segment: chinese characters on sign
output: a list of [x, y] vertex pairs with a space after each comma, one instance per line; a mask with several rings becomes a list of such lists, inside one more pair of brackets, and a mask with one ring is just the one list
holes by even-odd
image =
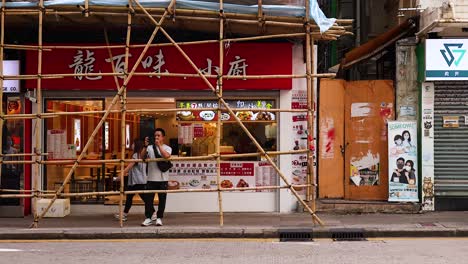
[[[74, 74], [80, 74], [101, 73], [101, 70], [95, 71], [95, 62], [96, 64], [95, 52], [88, 50], [77, 50], [72, 59], [72, 63], [67, 66], [74, 71]], [[142, 68], [156, 74], [169, 73], [169, 72], [165, 65], [166, 63], [162, 48], [160, 49], [156, 55], [146, 57], [141, 63]], [[229, 63], [230, 66], [227, 75], [232, 76], [243, 76], [247, 75], [247, 69], [248, 65], [245, 60], [239, 56], [235, 56], [235, 60]], [[118, 73], [124, 73], [125, 63], [125, 54], [120, 55], [114, 56], [113, 55], [112, 60], [106, 57], [105, 62], [114, 64], [115, 71]], [[198, 69], [205, 75], [219, 74], [220, 66], [213, 65], [213, 61], [209, 58], [207, 58], [207, 67]], [[79, 76], [75, 76], [74, 79], [83, 80], [83, 77], [88, 80], [100, 80], [103, 76], [99, 75], [95, 76]], [[132, 57], [131, 52], [128, 57]], [[120, 78], [125, 78], [122, 76], [117, 76]], [[157, 78], [161, 78], [161, 76], [157, 76]]]
[[[76, 54], [73, 58], [73, 63], [69, 65], [69, 69], [70, 68], [74, 69], [74, 73], [77, 74], [84, 74], [95, 73], [94, 70], [94, 64], [96, 60], [94, 56], [94, 52], [93, 52], [89, 50], [82, 51], [84, 50], [77, 50]], [[97, 80], [102, 79], [102, 76], [85, 76], [86, 79], [91, 80]], [[75, 76], [74, 78], [79, 80], [83, 80], [83, 76]], [[97, 73], [101, 73], [100, 71]]]
[[[85, 90], [89, 89], [106, 90], [115, 90], [115, 78], [107, 73], [117, 73], [120, 86], [125, 77], [124, 73], [134, 69], [136, 73], [128, 84], [127, 89], [145, 89], [210, 90], [210, 86], [202, 79], [194, 76], [197, 72], [176, 47], [150, 47], [139, 61], [143, 48], [130, 48], [127, 54], [123, 47], [114, 47], [112, 58], [105, 49], [84, 47], [76, 49], [52, 49], [43, 59], [43, 75], [72, 73], [77, 76], [62, 78], [44, 78], [43, 83], [44, 89], [74, 89]], [[242, 77], [250, 75], [292, 75], [292, 43], [237, 43], [230, 46], [223, 56], [223, 68], [220, 64], [218, 46], [214, 43], [194, 45], [184, 45], [183, 49], [202, 74], [209, 75], [208, 81], [214, 88], [218, 84], [216, 76], [223, 75], [237, 76], [241, 78], [225, 78], [222, 88], [226, 90], [288, 90], [292, 88], [292, 79], [248, 79]], [[26, 74], [35, 74], [37, 70], [37, 51], [26, 51]], [[33, 89], [36, 85], [34, 81], [26, 80], [25, 85], [27, 89]], [[190, 76], [166, 76], [171, 74], [186, 74]], [[126, 65], [126, 54], [128, 58], [128, 64]], [[219, 72], [222, 67], [224, 72]]]
[[[271, 165], [264, 162], [244, 162], [221, 162], [220, 166], [221, 170], [220, 172], [221, 180], [220, 184], [222, 188], [242, 188], [260, 186], [270, 186], [275, 184], [276, 180], [276, 172]], [[173, 161], [174, 166], [169, 171], [169, 189], [208, 189], [217, 188], [217, 169], [215, 161]], [[268, 192], [273, 190], [262, 190], [262, 192]]]
[[[227, 105], [231, 107], [238, 108], [261, 109], [271, 109], [274, 105], [275, 102], [272, 100], [226, 100]], [[200, 108], [217, 108], [219, 104], [215, 101], [204, 101], [199, 100], [199, 101], [176, 101], [177, 108], [195, 109]], [[221, 108], [225, 108], [222, 105]]]

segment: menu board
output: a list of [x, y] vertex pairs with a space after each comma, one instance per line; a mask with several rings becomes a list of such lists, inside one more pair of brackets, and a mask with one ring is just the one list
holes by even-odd
[[194, 128], [193, 124], [187, 123], [180, 123], [178, 127], [178, 143], [181, 144], [192, 144], [194, 135]]
[[67, 144], [66, 140], [67, 134], [65, 130], [56, 129], [52, 129], [47, 131], [47, 144], [48, 160], [61, 159], [74, 159], [76, 156], [76, 148], [74, 144]]
[[[250, 187], [275, 185], [276, 181], [276, 173], [271, 165], [265, 162], [248, 162], [241, 161], [237, 162], [234, 161], [230, 162], [221, 162], [220, 167], [221, 188], [233, 188]], [[173, 166], [169, 171], [169, 189], [217, 189], [217, 167], [215, 161], [175, 161]], [[255, 192], [253, 190], [249, 192]]]
[[[274, 113], [267, 111], [275, 106], [275, 100], [227, 100], [226, 102], [230, 107], [237, 108], [242, 108], [247, 110], [235, 112], [235, 114], [241, 121], [273, 121], [277, 118]], [[177, 112], [176, 119], [179, 121], [210, 121], [217, 120], [218, 116], [217, 112], [210, 110], [198, 110], [202, 108], [217, 108], [219, 104], [215, 101], [203, 100], [198, 100], [196, 101], [176, 101], [177, 107], [181, 109], [181, 111]], [[223, 121], [235, 121], [235, 117], [226, 111], [222, 111], [220, 119]], [[220, 109], [225, 109], [224, 105], [221, 105]]]

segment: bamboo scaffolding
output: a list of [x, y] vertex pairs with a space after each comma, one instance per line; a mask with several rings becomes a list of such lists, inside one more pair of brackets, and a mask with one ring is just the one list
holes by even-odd
[[[69, 181], [77, 166], [79, 161], [83, 160], [84, 155], [90, 144], [94, 138], [97, 132], [102, 126], [110, 112], [107, 111], [101, 119], [99, 123], [91, 135], [78, 158], [66, 177], [61, 187], [57, 191], [55, 195], [41, 215], [35, 217], [34, 222], [37, 223], [48, 211], [57, 198], [58, 194], [62, 192], [65, 186]], [[123, 85], [119, 88], [118, 92], [114, 97], [107, 110], [109, 110], [114, 106], [117, 100], [122, 94], [136, 69], [149, 47], [147, 45], [141, 53], [134, 66], [128, 76], [124, 81]], [[148, 44], [152, 42], [161, 27], [160, 25], [164, 20], [165, 16], [163, 16], [159, 22], [160, 23], [156, 22], [156, 26], [154, 30], [147, 43]], [[175, 2], [175, 0], [171, 0], [169, 7], [171, 7]]]
[[[228, 111], [235, 119], [239, 125], [250, 139], [254, 143], [258, 150], [264, 154], [266, 159], [279, 175], [286, 185], [290, 185], [288, 180], [268, 154], [266, 154], [264, 150], [238, 117], [235, 114], [229, 106], [219, 94], [217, 91], [203, 74], [197, 67], [190, 58], [176, 42], [172, 38], [162, 27], [161, 31], [166, 37], [169, 41], [175, 44], [175, 46], [186, 60], [189, 62], [192, 67], [202, 78], [205, 83], [210, 87], [213, 92], [217, 94], [219, 101], [225, 106]], [[291, 187], [290, 190], [296, 198], [309, 212], [312, 216], [319, 224], [323, 225], [323, 223], [320, 219], [315, 213], [301, 198], [295, 189]], [[158, 24], [157, 23], [139, 2], [138, 0], [133, 0], [148, 16], [154, 24]]]
[[[38, 50], [38, 68], [37, 75], [3, 75], [3, 68], [0, 64], [0, 85], [5, 80], [17, 79], [24, 80], [37, 80], [37, 114], [28, 114], [6, 115], [0, 110], [0, 125], [6, 120], [25, 119], [35, 119], [35, 153], [7, 154], [0, 154], [0, 164], [34, 164], [36, 170], [33, 176], [33, 190], [24, 190], [0, 189], [3, 192], [15, 192], [15, 194], [1, 194], [0, 198], [33, 198], [33, 204], [37, 198], [52, 197], [45, 211], [39, 215], [34, 209], [34, 220], [33, 227], [37, 227], [39, 221], [47, 212], [58, 197], [103, 196], [119, 196], [120, 225], [122, 228], [122, 207], [123, 195], [135, 193], [172, 193], [217, 192], [219, 208], [220, 225], [224, 226], [224, 218], [222, 202], [222, 192], [272, 190], [288, 189], [312, 216], [313, 221], [324, 225], [315, 213], [315, 172], [313, 162], [313, 154], [310, 148], [293, 151], [265, 151], [243, 123], [236, 115], [234, 111], [298, 112], [307, 113], [307, 127], [310, 144], [313, 139], [313, 125], [314, 111], [312, 102], [314, 95], [312, 80], [315, 78], [334, 77], [335, 73], [315, 74], [312, 53], [314, 40], [333, 40], [348, 33], [352, 20], [340, 20], [322, 35], [317, 32], [318, 26], [310, 20], [308, 0], [305, 7], [306, 13], [305, 19], [270, 16], [264, 14], [262, 0], [258, 0], [258, 10], [256, 14], [243, 14], [225, 13], [223, 0], [219, 0], [219, 11], [211, 11], [176, 9], [179, 16], [175, 17], [175, 0], [172, 0], [167, 8], [144, 8], [138, 0], [128, 0], [128, 7], [106, 7], [90, 6], [88, 0], [79, 9], [60, 7], [45, 10], [43, 0], [39, 1], [38, 8], [33, 10], [5, 9], [5, 0], [2, 0], [1, 14], [0, 61], [3, 61], [3, 49], [15, 49]], [[209, 110], [218, 112], [216, 136], [216, 152], [207, 155], [190, 157], [172, 157], [168, 160], [216, 160], [217, 168], [217, 189], [197, 189], [124, 191], [123, 186], [124, 167], [126, 163], [136, 161], [149, 162], [167, 159], [125, 159], [125, 126], [127, 113], [144, 113], [175, 112], [187, 110], [183, 108], [163, 109], [140, 109], [126, 110], [127, 85], [133, 76], [151, 76], [201, 78], [213, 93], [218, 103], [218, 108], [200, 108], [196, 111]], [[187, 54], [182, 50], [181, 46], [208, 43], [219, 43], [220, 70], [223, 74], [224, 43], [269, 39], [274, 38], [305, 38], [306, 60], [306, 74], [298, 75], [248, 75], [244, 76], [214, 75], [203, 75]], [[81, 14], [85, 17], [93, 17], [123, 15], [127, 15], [127, 35], [125, 45], [110, 45], [105, 31], [106, 46], [51, 46], [43, 45], [42, 32], [45, 17], [53, 14], [58, 15], [66, 15]], [[307, 109], [259, 109], [233, 108], [228, 105], [223, 97], [223, 81], [231, 79], [279, 79], [282, 78], [305, 78], [307, 82], [307, 94], [308, 102]], [[102, 111], [89, 111], [42, 113], [42, 80], [73, 77], [78, 76], [113, 76], [117, 88], [116, 93], [107, 109]], [[40, 125], [43, 119], [71, 115], [85, 115], [88, 114], [104, 114], [93, 131], [79, 156], [72, 160], [42, 160], [48, 153], [42, 153], [41, 144]], [[117, 73], [113, 64], [111, 73], [65, 74], [42, 74], [43, 52], [59, 49], [87, 48], [108, 49], [110, 59], [112, 56], [112, 49], [126, 49], [124, 73]], [[220, 166], [222, 158], [239, 158], [241, 157], [263, 157], [275, 170], [285, 185], [281, 186], [265, 186], [230, 188], [221, 188]], [[107, 163], [120, 163], [120, 190], [76, 193], [63, 193], [65, 185], [69, 183], [71, 176], [80, 165], [93, 164], [102, 164]], [[192, 67], [197, 74], [172, 73], [164, 74], [136, 72], [136, 69], [149, 47], [174, 46]], [[84, 155], [110, 113], [119, 113], [121, 125], [121, 159], [84, 160]], [[176, 43], [163, 27], [167, 18], [184, 20], [211, 21], [219, 23], [219, 39]], [[38, 45], [13, 45], [4, 43], [5, 14], [12, 15], [37, 15], [39, 24], [38, 37]], [[220, 120], [221, 112], [229, 112], [258, 149], [257, 153], [225, 154], [220, 153], [222, 123], [234, 122]], [[308, 162], [308, 175], [306, 184], [298, 185], [289, 183], [288, 177], [278, 168], [272, 156], [296, 154], [307, 152]], [[266, 26], [282, 27], [286, 30], [293, 28], [304, 29], [304, 33], [275, 34], [225, 39], [225, 23], [256, 24], [261, 31]], [[57, 191], [40, 191], [38, 185], [40, 166], [45, 165], [73, 165]], [[146, 44], [131, 45], [130, 40], [132, 17], [142, 17], [150, 19], [155, 27], [151, 36]], [[128, 59], [130, 48], [143, 48], [137, 61], [129, 73]], [[159, 30], [171, 43], [151, 43]], [[34, 156], [35, 160], [4, 161], [3, 157]], [[299, 195], [296, 188], [307, 188], [306, 201], [311, 202], [310, 207]], [[216, 88], [207, 79], [217, 79]], [[124, 77], [123, 83], [120, 87], [117, 77]], [[135, 14], [134, 4], [143, 14]], [[113, 108], [120, 98], [120, 109]], [[108, 10], [116, 11], [121, 13], [112, 13]], [[0, 92], [0, 100], [4, 93]]]

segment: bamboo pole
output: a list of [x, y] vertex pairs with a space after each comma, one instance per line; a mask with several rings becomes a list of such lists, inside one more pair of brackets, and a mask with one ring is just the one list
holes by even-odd
[[[123, 196], [124, 188], [124, 174], [125, 164], [123, 160], [125, 157], [125, 151], [126, 143], [125, 141], [127, 132], [125, 128], [126, 110], [126, 100], [127, 90], [125, 86], [124, 93], [122, 97], [122, 103], [121, 107], [122, 113], [121, 127], [122, 143], [121, 149], [120, 176], [120, 188], [119, 211], [119, 221], [120, 227], [123, 227], [123, 204], [124, 194]], [[125, 76], [128, 77], [129, 55], [129, 47], [131, 34], [132, 14], [132, 7], [131, 0], [129, 0], [128, 3], [129, 8], [127, 16], [127, 31], [126, 40], [125, 57], [124, 68]]]
[[46, 156], [50, 154], [46, 153], [39, 153], [41, 154], [33, 153], [17, 153], [15, 154], [1, 154], [0, 156], [5, 157], [15, 157], [32, 156], [39, 155]]
[[[218, 189], [187, 189], [165, 190], [145, 190], [125, 191], [124, 194], [138, 194], [161, 193], [183, 193], [206, 192], [223, 192], [246, 191], [271, 190], [283, 189], [298, 188], [304, 188], [309, 186], [305, 184], [300, 185], [280, 186], [269, 186], [247, 187], [222, 188]], [[98, 195], [107, 196], [115, 196], [120, 195], [120, 191], [105, 191], [103, 192], [94, 192], [72, 193], [62, 193], [58, 196], [63, 198], [70, 197], [77, 197]], [[29, 198], [35, 196], [32, 194], [0, 194], [0, 198]], [[40, 192], [41, 194], [37, 197], [45, 198], [54, 197], [55, 193], [48, 193]], [[10, 191], [19, 192], [22, 190], [11, 190]]]
[[[37, 88], [37, 95], [36, 112], [40, 114], [42, 111], [42, 81], [40, 76], [42, 73], [42, 52], [41, 48], [43, 43], [42, 39], [43, 21], [43, 10], [44, 6], [43, 0], [40, 0], [38, 4], [39, 25], [38, 30], [38, 46], [40, 47], [38, 51], [38, 71]], [[39, 179], [41, 175], [40, 171], [41, 167], [38, 161], [41, 161], [41, 156], [36, 154], [35, 159], [36, 163], [34, 167], [35, 167], [35, 173], [32, 174], [33, 180], [32, 179], [33, 184], [34, 196], [32, 201], [33, 207], [34, 222], [32, 223], [31, 227], [36, 228], [38, 227], [38, 222], [37, 199], [36, 195], [39, 188]], [[42, 119], [36, 117], [34, 126], [35, 140], [36, 140], [35, 145], [36, 145], [35, 150], [36, 153], [42, 153], [41, 144], [41, 127], [41, 123]]]
[[[219, 156], [216, 158], [217, 168], [217, 181], [219, 214], [220, 220], [220, 227], [224, 226], [224, 222], [223, 203], [221, 188], [221, 159], [220, 155], [221, 137], [221, 124], [222, 126], [221, 118], [222, 112], [220, 108], [218, 107], [217, 113], [217, 118], [216, 141], [216, 154]], [[223, 88], [224, 54], [224, 44], [223, 40], [224, 36], [224, 25], [225, 21], [224, 14], [224, 5], [223, 0], [219, 0], [219, 76], [217, 82], [218, 93], [221, 97], [223, 93]], [[218, 106], [222, 103], [221, 102], [218, 97]]]
[[[126, 86], [124, 86], [123, 93], [120, 99], [121, 101], [121, 116], [122, 114], [121, 123], [121, 152], [120, 171], [119, 175], [120, 179], [120, 191], [119, 208], [119, 212], [120, 216], [119, 221], [120, 227], [123, 227], [123, 210], [124, 188], [124, 174], [125, 164], [123, 160], [124, 158], [125, 160], [126, 138], [126, 111]], [[128, 60], [126, 58], [125, 63], [128, 63]], [[126, 56], [128, 55], [126, 52]]]
[[[270, 39], [281, 38], [301, 38], [305, 36], [305, 33], [288, 33], [284, 34], [273, 34], [257, 36], [245, 37], [229, 38], [223, 40], [226, 42], [240, 42], [249, 41]], [[45, 45], [42, 50], [45, 51], [51, 51], [55, 49], [122, 49], [126, 47], [125, 45], [110, 45], [106, 46], [98, 45], [90, 45], [76, 46], [72, 45], [62, 46], [57, 46]], [[38, 50], [39, 48], [35, 45], [4, 44], [3, 47], [6, 49], [31, 50]], [[178, 42], [179, 45], [196, 45], [214, 43], [218, 43], [218, 40], [202, 40], [200, 41]], [[158, 47], [175, 46], [171, 43], [156, 43], [149, 46], [152, 47]], [[134, 44], [128, 46], [131, 48], [140, 48], [144, 47], [144, 44]], [[316, 34], [319, 35], [324, 35], [322, 34]]]
[[[124, 7], [106, 7], [92, 6], [88, 8], [94, 15], [107, 16], [124, 15], [125, 9]], [[214, 18], [218, 15], [217, 11], [182, 9], [180, 8], [176, 11], [183, 17], [191, 17]], [[81, 7], [81, 11], [71, 11], [61, 7], [46, 8], [46, 15], [54, 16], [59, 15], [78, 15], [83, 13], [86, 9]], [[274, 21], [294, 23], [301, 23], [302, 21], [300, 17], [276, 16], [268, 15], [264, 15], [264, 20], [269, 21]], [[226, 19], [245, 20], [258, 20], [258, 13], [254, 14], [226, 13]], [[22, 9], [20, 10], [11, 9], [6, 11], [11, 15], [36, 15], [35, 10]], [[153, 8], [147, 7], [148, 12], [155, 13], [153, 16], [160, 16], [166, 10], [162, 8]], [[353, 19], [337, 19], [334, 25], [344, 24], [348, 25], [353, 23]], [[310, 21], [313, 28], [317, 27], [314, 21]]]
[[[34, 119], [39, 117], [42, 118], [54, 118], [59, 116], [76, 115], [86, 115], [106, 113], [106, 110], [101, 110], [99, 111], [93, 111], [71, 112], [64, 112], [44, 113], [40, 115], [34, 114], [23, 114], [5, 115], [3, 119], [5, 120], [24, 119]], [[268, 109], [264, 108], [230, 108], [234, 111], [251, 111], [255, 112], [258, 111], [277, 112], [306, 113], [308, 110], [298, 109], [284, 109], [272, 108]], [[172, 108], [170, 109], [135, 109], [127, 110], [127, 113], [135, 113], [139, 114], [143, 113], [170, 112], [189, 111], [184, 108]], [[217, 108], [197, 108], [196, 111], [217, 111]], [[110, 110], [110, 113], [118, 113], [120, 110]], [[225, 123], [233, 122], [226, 120], [221, 120]], [[191, 122], [189, 121], [180, 121], [183, 122]], [[272, 121], [265, 121], [267, 122], [274, 122]], [[246, 122], [252, 122], [250, 121], [243, 121]], [[258, 123], [259, 121], [253, 121]]]
[[[97, 126], [93, 131], [88, 141], [84, 147], [81, 153], [65, 179], [62, 185], [56, 193], [42, 214], [37, 217], [35, 217], [34, 222], [37, 223], [48, 211], [57, 198], [57, 197], [63, 190], [65, 186], [69, 181], [79, 162], [83, 158], [85, 153], [95, 136], [97, 132], [102, 126], [103, 123], [106, 119], [109, 114], [109, 111], [107, 111], [103, 116]], [[118, 92], [114, 97], [107, 110], [111, 109], [121, 95], [126, 86], [131, 79], [137, 67], [140, 63], [147, 51], [149, 47], [146, 46], [141, 53], [128, 77], [124, 81], [123, 85], [119, 88]], [[147, 44], [151, 43], [155, 37], [157, 33], [161, 28], [161, 24], [164, 20], [164, 15], [159, 22], [160, 23], [156, 22], [156, 27], [148, 41]], [[169, 7], [174, 4], [175, 0], [171, 0]]]
[[85, 0], [85, 10], [83, 12], [85, 17], [89, 17], [89, 0]]
[[[121, 146], [120, 175], [119, 173], [120, 181], [120, 185], [119, 190], [120, 188], [119, 211], [119, 224], [122, 229], [123, 225], [123, 206], [122, 206], [124, 194], [123, 195], [124, 183], [124, 167], [125, 165], [123, 160], [125, 157], [125, 113], [126, 107], [125, 100], [126, 88], [124, 88], [123, 94], [120, 98], [121, 104], [121, 110], [122, 115], [121, 124], [121, 137], [124, 138], [122, 142], [124, 142], [123, 146]], [[111, 62], [112, 70], [113, 73], [116, 73], [115, 67], [113, 59], [112, 50], [108, 48], [109, 61]], [[129, 11], [127, 18], [127, 41], [129, 35], [129, 31], [131, 27], [131, 16]], [[126, 47], [124, 73], [128, 73], [128, 51]], [[107, 30], [105, 30], [105, 36], [106, 46], [110, 46]], [[118, 91], [120, 86], [118, 81], [117, 76], [114, 76], [114, 81]], [[128, 74], [124, 74], [125, 78], [127, 78]]]
[[[309, 16], [309, 10], [310, 0], [306, 0], [306, 16], [307, 20], [306, 25], [306, 31], [307, 33], [304, 45], [306, 45], [306, 63], [307, 85], [307, 98], [308, 120], [307, 119], [308, 140], [307, 138], [309, 153], [307, 154], [308, 162], [307, 184], [310, 184], [311, 182], [315, 182], [314, 177], [314, 154], [311, 148], [310, 144], [314, 144], [314, 129], [313, 125], [314, 119], [314, 111], [313, 106], [314, 98], [312, 86], [313, 86], [312, 80], [313, 76], [313, 65], [312, 58], [314, 55], [312, 54], [313, 44], [313, 39], [311, 39], [310, 31]], [[311, 196], [312, 198], [311, 208], [310, 206], [311, 211], [315, 212], [315, 194], [309, 185], [306, 189], [306, 199], [309, 203]], [[313, 218], [314, 223], [317, 222], [321, 225], [324, 224], [317, 218]]]
[[[293, 186], [296, 188], [304, 188], [308, 186], [309, 185], [304, 184], [302, 185], [280, 186], [269, 186], [247, 187], [236, 187], [230, 188], [210, 189], [187, 189], [165, 190], [143, 190], [127, 191], [124, 193], [129, 194], [137, 194], [144, 193], [142, 194], [151, 193], [179, 193], [202, 192], [217, 192], [221, 191], [222, 192], [245, 191], [271, 190], [280, 189], [288, 189], [292, 187]], [[89, 194], [87, 195], [91, 194], [93, 193], [87, 193]]]
[[[104, 77], [109, 76], [115, 76], [124, 77], [124, 73], [105, 73], [102, 72], [98, 73], [78, 73], [56, 74], [45, 74], [40, 76], [36, 75], [6, 75], [0, 76], [5, 80], [32, 80], [41, 78], [42, 79], [60, 79], [70, 77], [93, 77], [100, 76]], [[244, 75], [240, 76], [234, 75], [225, 75], [225, 79], [241, 79], [245, 80], [252, 79], [278, 79], [301, 78], [305, 78], [305, 75], [297, 75], [278, 74], [274, 75]], [[146, 76], [169, 77], [183, 77], [200, 78], [196, 74], [178, 73], [164, 73], [142, 72], [138, 72], [133, 75], [140, 76]], [[334, 73], [325, 73], [321, 74], [314, 74], [313, 77], [332, 78], [337, 75]], [[205, 75], [206, 78], [218, 78], [218, 75]]]
[[[310, 98], [308, 101], [309, 107], [308, 105], [309, 113], [310, 132], [311, 139], [314, 149], [310, 148], [308, 149], [310, 150], [308, 160], [310, 175], [310, 180], [308, 184], [314, 183], [315, 185], [316, 179], [316, 168], [314, 164], [315, 163], [314, 156], [315, 158], [316, 145], [315, 143], [316, 141], [314, 133], [315, 133], [315, 128], [314, 124], [315, 120], [315, 101], [314, 82], [316, 79], [311, 79], [310, 94]], [[311, 62], [311, 74], [315, 73], [315, 53], [314, 40], [315, 39], [311, 38], [309, 43], [312, 53], [310, 58]], [[315, 193], [316, 188], [311, 186], [311, 187], [306, 188], [310, 191], [311, 209], [316, 212], [316, 191]]]
[[[266, 25], [270, 27], [280, 27], [296, 28], [297, 31], [303, 27], [303, 23], [293, 22], [289, 22], [270, 20], [267, 18], [261, 18], [261, 20], [255, 19], [256, 20], [244, 19], [226, 18], [225, 21], [231, 24], [258, 24], [259, 22], [263, 25]], [[178, 15], [176, 20], [187, 21], [185, 20], [197, 21], [212, 22], [216, 22], [217, 17], [187, 16], [189, 15]], [[126, 14], [120, 13], [103, 12], [97, 11], [93, 11], [93, 15], [97, 16], [120, 17]], [[80, 13], [78, 12], [72, 12], [59, 11], [55, 12], [46, 14], [47, 15], [71, 15]], [[313, 25], [310, 27], [314, 29], [313, 33], [318, 35], [331, 33], [328, 31], [321, 33], [318, 26]], [[328, 30], [338, 30], [342, 31], [346, 30], [346, 27], [337, 25], [332, 27]], [[25, 16], [30, 15], [35, 16], [36, 14], [28, 12], [24, 12], [13, 14], [16, 15], [21, 15]], [[157, 15], [152, 15], [155, 19], [159, 19], [163, 16], [155, 14]], [[141, 17], [141, 14], [136, 14], [135, 17]], [[171, 16], [167, 16], [166, 18], [171, 18]], [[171, 22], [165, 22], [169, 24]]]
[[[187, 161], [193, 160], [194, 161], [211, 160], [215, 160], [218, 156], [222, 158], [234, 158], [253, 157], [264, 156], [264, 153], [255, 152], [253, 153], [225, 154], [211, 154], [203, 156], [181, 157], [171, 157], [167, 159], [160, 158], [148, 159], [123, 159], [124, 163], [137, 162], [143, 162], [162, 161], [167, 160], [176, 161], [180, 160]], [[95, 160], [87, 160], [83, 162], [77, 162], [76, 160], [51, 160], [33, 161], [27, 160], [5, 161], [1, 161], [0, 163], [7, 164], [31, 164], [58, 165], [72, 165], [78, 163], [78, 168], [82, 165], [89, 165], [105, 163], [119, 163], [123, 160], [119, 159], [97, 159]], [[274, 156], [296, 154], [306, 153], [308, 152], [307, 148], [302, 150], [282, 151], [266, 151], [265, 153], [270, 156]]]

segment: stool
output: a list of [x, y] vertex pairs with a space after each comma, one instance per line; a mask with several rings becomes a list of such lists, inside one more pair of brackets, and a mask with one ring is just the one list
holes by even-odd
[[[78, 193], [93, 192], [94, 190], [94, 182], [91, 180], [75, 180], [74, 184], [73, 185], [73, 191], [74, 193]], [[84, 202], [85, 201], [90, 198], [92, 198], [92, 195], [86, 196], [80, 196], [78, 199]]]

